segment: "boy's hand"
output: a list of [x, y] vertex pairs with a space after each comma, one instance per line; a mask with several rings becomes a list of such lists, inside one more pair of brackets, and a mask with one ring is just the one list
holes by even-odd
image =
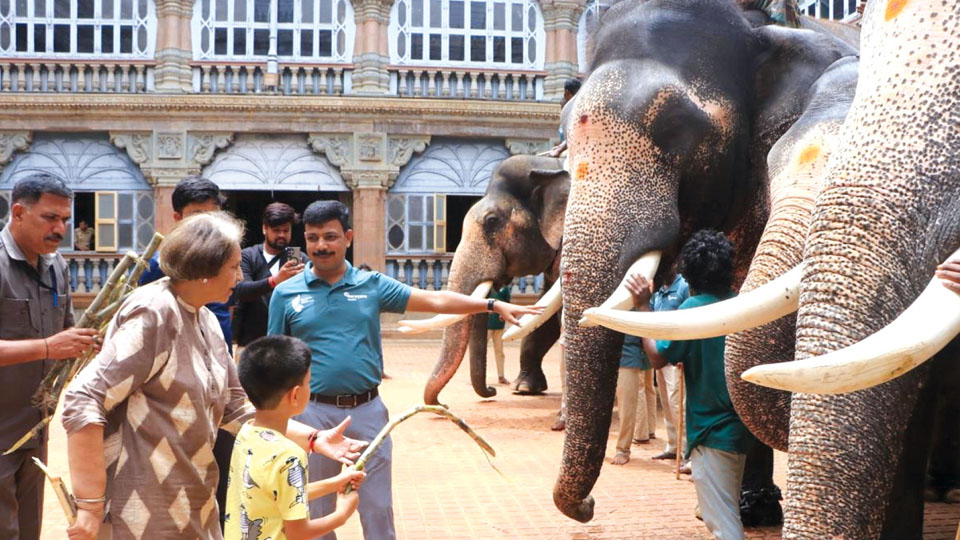
[[362, 484], [366, 476], [365, 472], [356, 470], [351, 467], [345, 469], [334, 479], [337, 486], [337, 492], [341, 493], [346, 489], [347, 485], [351, 485], [354, 491]]
[[336, 512], [345, 518], [351, 515], [356, 510], [358, 503], [358, 491], [352, 491], [351, 493], [347, 494], [340, 493], [337, 498]]
[[314, 443], [312, 450], [323, 455], [346, 465], [353, 465], [354, 461], [360, 456], [360, 451], [369, 443], [345, 437], [343, 433], [351, 421], [351, 417], [347, 417], [342, 423], [332, 429], [320, 431]]

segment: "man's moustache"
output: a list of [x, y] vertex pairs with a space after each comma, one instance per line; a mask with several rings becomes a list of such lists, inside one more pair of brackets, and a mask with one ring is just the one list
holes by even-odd
[[313, 256], [317, 257], [333, 255], [335, 253], [333, 252], [322, 251], [318, 251], [313, 253]]
[[52, 233], [54, 234], [46, 235], [43, 240], [60, 242], [63, 240], [63, 236], [57, 233]]

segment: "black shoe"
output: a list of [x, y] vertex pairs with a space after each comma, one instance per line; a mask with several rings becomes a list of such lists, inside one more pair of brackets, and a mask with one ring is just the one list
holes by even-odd
[[743, 490], [740, 499], [740, 515], [744, 527], [776, 526], [782, 524], [783, 520], [782, 509], [780, 503], [782, 497], [779, 487], [774, 486], [757, 490]]

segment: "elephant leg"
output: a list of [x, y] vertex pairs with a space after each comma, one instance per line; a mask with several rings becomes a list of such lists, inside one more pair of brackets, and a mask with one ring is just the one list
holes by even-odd
[[514, 392], [521, 395], [534, 395], [541, 394], [546, 391], [548, 387], [545, 375], [542, 369], [543, 358], [560, 336], [560, 317], [559, 313], [552, 317], [522, 340], [520, 356], [520, 373], [512, 385]]
[[773, 483], [773, 449], [757, 440], [747, 455], [741, 487], [740, 504], [741, 519], [745, 527], [758, 526], [773, 526], [782, 524], [783, 516], [780, 501], [782, 497], [780, 489]]

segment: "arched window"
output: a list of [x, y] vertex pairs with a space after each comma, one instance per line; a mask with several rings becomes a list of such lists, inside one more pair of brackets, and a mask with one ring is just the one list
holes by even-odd
[[544, 62], [545, 38], [542, 15], [536, 0], [396, 0], [391, 12], [388, 34], [391, 62], [397, 65], [441, 65], [445, 67], [484, 67], [489, 68], [542, 70]]
[[591, 35], [597, 27], [600, 17], [610, 6], [614, 0], [589, 0], [586, 7], [579, 20], [577, 36], [577, 46], [578, 68], [581, 73], [585, 73], [589, 70], [589, 66], [592, 55], [593, 49], [591, 41]]
[[355, 32], [354, 12], [350, 0], [197, 0], [193, 12], [194, 60], [261, 60], [271, 56], [287, 61], [307, 61], [335, 63], [348, 63], [352, 61]]
[[156, 38], [156, 19], [154, 1], [148, 0], [0, 0], [0, 55], [11, 57], [153, 58]]

